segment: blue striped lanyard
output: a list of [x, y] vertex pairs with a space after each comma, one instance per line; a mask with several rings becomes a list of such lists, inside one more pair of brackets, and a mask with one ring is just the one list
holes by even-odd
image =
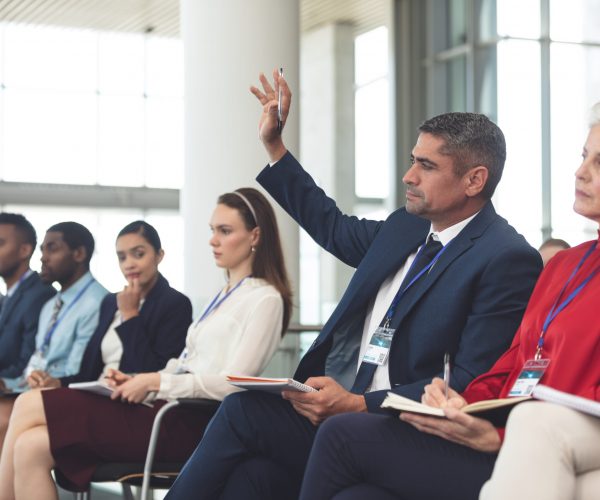
[[600, 266], [596, 267], [583, 281], [577, 288], [571, 292], [563, 302], [559, 303], [568, 285], [573, 279], [587, 259], [596, 248], [597, 244], [596, 240], [584, 255], [563, 286], [558, 296], [550, 310], [544, 322], [537, 346], [535, 357], [536, 360], [541, 359], [541, 354], [544, 343], [544, 339], [548, 328], [557, 315], [568, 306], [571, 302], [583, 289], [589, 282], [600, 270]]
[[209, 305], [200, 317], [196, 322], [194, 326], [196, 326], [206, 318], [212, 311], [216, 309], [236, 290], [241, 286], [246, 279], [252, 276], [246, 276], [240, 281], [221, 298], [220, 299], [222, 291], [217, 294]]
[[[385, 316], [383, 327], [388, 328], [397, 306], [405, 292], [424, 274], [428, 272], [435, 264], [450, 244], [450, 241], [447, 245], [443, 246], [429, 263], [417, 274], [413, 278], [404, 288], [400, 288], [394, 298]], [[419, 250], [412, 263], [406, 275], [408, 275], [420, 256], [425, 247], [425, 243]]]
[[79, 300], [96, 279], [92, 278], [78, 293], [72, 302], [70, 302], [63, 312], [52, 326], [45, 335], [43, 343], [41, 349], [43, 353], [48, 347], [50, 343], [52, 337], [57, 328], [66, 315]]

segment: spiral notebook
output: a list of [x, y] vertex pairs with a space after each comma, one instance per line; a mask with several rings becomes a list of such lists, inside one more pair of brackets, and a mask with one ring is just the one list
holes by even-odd
[[574, 409], [593, 416], [600, 417], [600, 402], [574, 395], [561, 391], [557, 390], [541, 384], [538, 384], [533, 391], [533, 397], [536, 399], [561, 405]]

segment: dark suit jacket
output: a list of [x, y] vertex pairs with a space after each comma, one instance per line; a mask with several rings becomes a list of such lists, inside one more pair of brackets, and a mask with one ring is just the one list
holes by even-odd
[[[460, 392], [479, 374], [486, 371], [507, 348], [519, 324], [531, 292], [542, 267], [540, 256], [506, 221], [495, 213], [493, 205], [489, 202], [449, 245], [430, 272], [414, 284], [401, 299], [391, 323], [396, 330], [390, 350], [388, 366], [392, 391], [417, 400], [433, 376], [442, 376], [444, 352], [450, 352], [452, 361], [452, 387]], [[298, 223], [325, 249], [356, 270], [341, 300], [316, 340], [299, 364], [295, 377], [302, 381], [311, 376], [330, 375], [347, 388], [351, 387], [355, 377], [362, 332], [368, 307], [384, 280], [397, 272], [408, 256], [425, 242], [431, 222], [405, 212], [404, 208], [396, 210], [384, 221], [370, 221], [343, 214], [288, 152], [275, 166], [265, 168], [256, 179]], [[382, 411], [379, 407], [387, 391], [374, 391], [364, 395], [369, 411]]]
[[[192, 321], [192, 308], [190, 300], [183, 294], [170, 287], [167, 280], [160, 275], [156, 284], [148, 294], [140, 311], [139, 315], [124, 322], [115, 329], [123, 345], [123, 354], [118, 368], [125, 373], [152, 372], [164, 368], [170, 358], [179, 356], [184, 347], [187, 330]], [[69, 383], [97, 380], [102, 373], [104, 366], [101, 350], [101, 343], [114, 318], [117, 308], [116, 294], [109, 294], [103, 299], [100, 309], [98, 325], [84, 352], [79, 373], [75, 375], [61, 378], [61, 386], [66, 387]]]
[[22, 374], [35, 348], [35, 338], [37, 331], [40, 311], [45, 302], [49, 300], [56, 292], [54, 288], [49, 285], [42, 283], [37, 273], [33, 271], [19, 286], [12, 296], [4, 298], [5, 303], [0, 314], [0, 378], [15, 378]]

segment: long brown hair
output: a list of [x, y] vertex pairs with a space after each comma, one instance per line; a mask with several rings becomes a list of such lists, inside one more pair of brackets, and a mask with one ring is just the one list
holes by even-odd
[[234, 193], [228, 193], [221, 195], [218, 199], [218, 203], [236, 209], [240, 214], [247, 230], [250, 231], [258, 226], [260, 230], [260, 235], [258, 243], [255, 247], [255, 253], [252, 266], [252, 276], [256, 278], [262, 278], [278, 290], [283, 300], [284, 308], [282, 330], [282, 336], [286, 331], [291, 317], [292, 301], [292, 294], [284, 259], [276, 217], [272, 207], [264, 195], [254, 188], [239, 188], [235, 192], [241, 194], [243, 198]]

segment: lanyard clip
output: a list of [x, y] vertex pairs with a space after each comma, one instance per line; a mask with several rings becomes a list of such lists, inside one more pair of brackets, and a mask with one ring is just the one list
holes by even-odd
[[383, 325], [383, 328], [389, 328], [390, 323], [391, 319], [390, 317], [387, 317]]
[[534, 360], [538, 361], [539, 360], [541, 359], [542, 350], [541, 346], [538, 346], [536, 350], [535, 357], [534, 355]]

